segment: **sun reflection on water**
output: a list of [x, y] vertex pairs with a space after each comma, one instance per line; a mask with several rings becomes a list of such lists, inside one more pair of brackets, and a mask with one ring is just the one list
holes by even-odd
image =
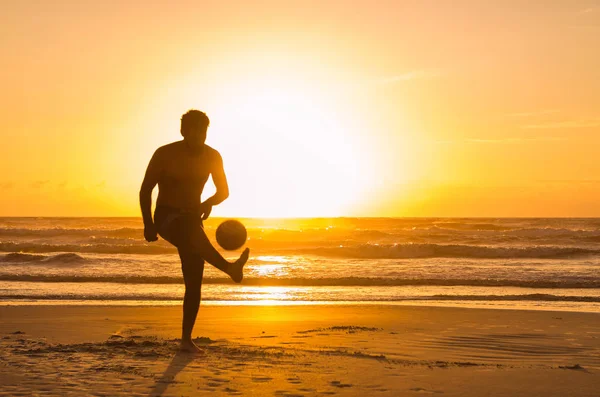
[[295, 296], [295, 292], [300, 288], [294, 287], [286, 287], [272, 286], [270, 287], [242, 287], [242, 295], [251, 296], [258, 299], [263, 301], [282, 300], [290, 300]]
[[269, 255], [265, 255], [263, 256], [257, 256], [254, 260], [265, 262], [286, 263], [292, 262], [292, 258], [284, 257], [286, 256]]
[[287, 274], [284, 266], [280, 265], [261, 265], [263, 266], [250, 267], [253, 275], [265, 277], [266, 276], [279, 276]]
[[254, 262], [260, 262], [247, 267], [253, 276], [260, 277], [276, 277], [288, 275], [288, 264], [292, 262], [292, 259], [288, 257], [272, 255], [273, 256], [259, 256], [254, 259]]

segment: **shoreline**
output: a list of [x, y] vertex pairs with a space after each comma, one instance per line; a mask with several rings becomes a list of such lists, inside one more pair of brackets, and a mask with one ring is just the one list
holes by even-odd
[[[265, 307], [326, 306], [347, 307], [358, 306], [407, 307], [416, 308], [423, 307], [476, 310], [490, 310], [540, 312], [573, 313], [600, 315], [600, 304], [595, 307], [578, 308], [578, 310], [572, 307], [544, 306], [535, 305], [535, 301], [529, 301], [530, 305], [525, 305], [520, 301], [520, 308], [505, 303], [514, 301], [468, 301], [454, 301], [416, 300], [394, 301], [292, 301], [256, 300], [249, 301], [229, 300], [203, 300], [200, 307], [209, 306], [246, 307], [252, 306]], [[18, 300], [10, 301], [0, 301], [0, 307], [33, 307], [37, 306], [46, 307], [121, 307], [125, 308], [138, 307], [153, 308], [182, 306], [183, 300], [57, 300]], [[580, 306], [582, 302], [571, 302]]]

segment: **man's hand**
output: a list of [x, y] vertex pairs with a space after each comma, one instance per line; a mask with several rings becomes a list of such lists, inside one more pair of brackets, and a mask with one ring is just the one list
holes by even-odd
[[148, 242], [152, 242], [158, 240], [158, 237], [156, 227], [154, 224], [146, 224], [144, 228], [144, 237]]
[[207, 200], [200, 204], [198, 208], [198, 210], [202, 220], [206, 220], [209, 216], [212, 210], [213, 205]]

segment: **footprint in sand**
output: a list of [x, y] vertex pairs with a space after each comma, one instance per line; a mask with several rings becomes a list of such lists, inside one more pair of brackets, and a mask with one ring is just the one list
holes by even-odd
[[304, 394], [299, 394], [284, 390], [276, 390], [275, 392], [275, 396], [280, 397], [304, 397]]
[[253, 382], [260, 383], [268, 382], [274, 379], [270, 377], [252, 377], [251, 379]]
[[422, 393], [436, 394], [440, 394], [444, 392], [443, 391], [431, 390], [424, 389], [424, 388], [417, 387], [415, 388], [408, 389], [411, 391]]
[[230, 381], [230, 380], [223, 378], [216, 378], [212, 377], [214, 378], [209, 378], [210, 381], [220, 383], [229, 383]]
[[212, 387], [219, 387], [223, 385], [224, 383], [228, 383], [229, 381], [229, 380], [221, 378], [209, 378], [207, 383], [206, 384], [207, 386]]
[[329, 383], [333, 386], [340, 388], [347, 388], [352, 387], [352, 384], [346, 384], [336, 380], [337, 381], [332, 381]]

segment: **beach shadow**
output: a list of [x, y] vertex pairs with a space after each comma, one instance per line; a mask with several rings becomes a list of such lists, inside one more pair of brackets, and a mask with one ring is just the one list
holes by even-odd
[[149, 395], [149, 397], [157, 397], [162, 396], [165, 391], [171, 384], [176, 383], [175, 378], [179, 372], [180, 372], [191, 362], [198, 357], [193, 354], [188, 353], [184, 352], [177, 352], [173, 358], [169, 365], [161, 377], [156, 383]]

